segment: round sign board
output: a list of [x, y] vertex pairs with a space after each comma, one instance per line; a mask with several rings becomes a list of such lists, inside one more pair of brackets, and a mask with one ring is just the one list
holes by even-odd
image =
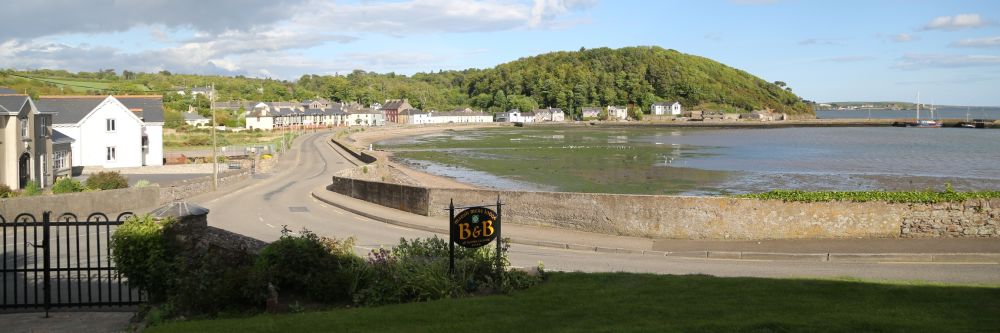
[[468, 248], [477, 248], [485, 245], [496, 239], [497, 217], [497, 213], [490, 209], [483, 207], [473, 207], [460, 212], [456, 215], [450, 227], [451, 239], [458, 245]]

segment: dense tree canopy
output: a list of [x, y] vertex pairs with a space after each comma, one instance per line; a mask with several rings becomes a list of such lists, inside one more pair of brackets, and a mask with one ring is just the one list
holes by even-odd
[[[813, 114], [811, 106], [792, 93], [783, 81], [767, 82], [748, 73], [705, 58], [656, 47], [629, 47], [618, 49], [600, 48], [566, 52], [555, 52], [520, 59], [491, 68], [416, 74], [407, 76], [391, 73], [381, 74], [357, 70], [345, 75], [304, 75], [295, 81], [179, 74], [162, 71], [158, 73], [139, 73], [128, 71], [119, 76], [112, 70], [75, 74], [59, 70], [41, 70], [17, 73], [30, 76], [104, 82], [103, 86], [88, 89], [77, 87], [68, 91], [57, 83], [36, 81], [9, 74], [0, 77], [0, 84], [39, 94], [72, 93], [166, 93], [179, 87], [202, 87], [215, 84], [219, 100], [255, 100], [272, 101], [301, 100], [321, 97], [337, 101], [351, 101], [364, 104], [405, 97], [417, 108], [443, 110], [469, 106], [494, 112], [515, 108], [526, 110], [542, 107], [559, 107], [576, 117], [584, 106], [629, 105], [632, 109], [647, 110], [655, 102], [677, 100], [686, 108], [739, 111], [767, 108], [792, 114]], [[187, 101], [172, 96], [165, 98], [170, 109], [181, 110], [192, 104], [201, 111], [208, 105], [204, 100]]]

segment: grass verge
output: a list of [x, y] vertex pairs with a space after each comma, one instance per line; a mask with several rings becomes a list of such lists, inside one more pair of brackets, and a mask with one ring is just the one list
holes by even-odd
[[511, 295], [452, 299], [430, 302], [283, 315], [266, 315], [244, 318], [175, 322], [149, 328], [150, 333], [177, 332], [500, 332], [875, 332], [975, 332], [995, 331], [1000, 323], [1000, 288], [795, 279], [727, 278], [696, 275], [679, 276], [619, 273], [553, 273], [547, 283]]
[[1000, 198], [1000, 191], [956, 192], [949, 189], [939, 192], [930, 190], [924, 191], [811, 191], [789, 190], [778, 190], [761, 193], [739, 195], [735, 197], [771, 200], [781, 200], [791, 202], [810, 202], [843, 201], [861, 202], [878, 201], [893, 203], [925, 203], [958, 202], [973, 199], [995, 199]]

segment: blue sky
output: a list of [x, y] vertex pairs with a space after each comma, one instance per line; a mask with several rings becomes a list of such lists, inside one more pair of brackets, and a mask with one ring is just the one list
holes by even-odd
[[[872, 100], [913, 100], [918, 90], [926, 103], [1000, 106], [1000, 5], [1000, 1], [826, 1], [782, 0], [654, 1], [564, 0], [484, 0], [327, 1], [313, 0], [124, 1], [98, 0], [86, 2], [15, 0], [7, 6], [15, 19], [0, 22], [0, 68], [53, 68], [90, 71], [106, 68], [152, 71], [163, 69], [175, 72], [259, 76], [294, 79], [304, 74], [344, 73], [354, 69], [407, 74], [442, 69], [483, 68], [544, 52], [600, 47], [655, 45], [706, 57], [749, 72], [769, 81], [784, 80], [803, 98], [819, 101]], [[18, 21], [40, 15], [49, 18], [42, 21]]]

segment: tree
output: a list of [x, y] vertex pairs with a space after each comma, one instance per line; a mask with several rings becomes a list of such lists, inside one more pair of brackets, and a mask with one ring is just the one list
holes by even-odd
[[787, 84], [785, 82], [781, 81], [774, 81], [774, 84], [778, 86], [783, 88], [787, 86]]

